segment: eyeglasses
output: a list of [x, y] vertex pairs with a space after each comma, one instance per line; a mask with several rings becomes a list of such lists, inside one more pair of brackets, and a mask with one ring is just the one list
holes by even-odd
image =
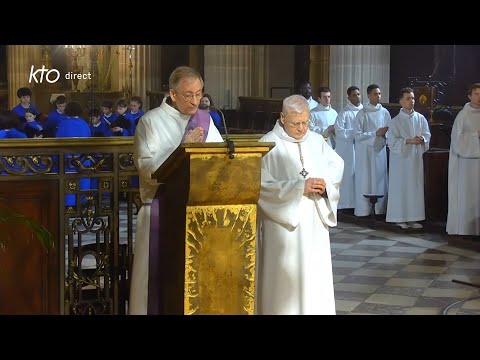
[[288, 121], [288, 118], [282, 113], [285, 124], [292, 128], [296, 128], [305, 127], [305, 125], [308, 129], [310, 121], [308, 119], [307, 121], [295, 122]]
[[203, 93], [199, 93], [195, 94], [191, 93], [189, 93], [185, 95], [179, 94], [183, 99], [184, 101], [191, 102], [195, 99], [196, 101], [200, 101], [203, 96]]
[[301, 122], [287, 122], [287, 124], [288, 126], [293, 128], [308, 127], [309, 125], [309, 121], [305, 121]]

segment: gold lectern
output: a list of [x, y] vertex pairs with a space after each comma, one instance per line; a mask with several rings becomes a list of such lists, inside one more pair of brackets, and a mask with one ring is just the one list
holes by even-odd
[[165, 314], [254, 314], [256, 226], [257, 204], [260, 191], [261, 158], [273, 147], [275, 143], [249, 142], [237, 142], [234, 158], [230, 159], [226, 143], [181, 144], [153, 175], [160, 184], [156, 197], [160, 199], [159, 250], [158, 280], [161, 284], [159, 313]]

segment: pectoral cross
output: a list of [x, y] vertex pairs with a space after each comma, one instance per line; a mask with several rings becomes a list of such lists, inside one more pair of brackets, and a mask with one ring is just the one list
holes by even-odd
[[303, 175], [303, 178], [307, 178], [306, 177], [309, 173], [303, 168], [301, 172], [299, 173], [302, 177]]
[[305, 170], [304, 163], [303, 154], [302, 156], [301, 142], [297, 143], [299, 151], [300, 160], [302, 165], [302, 170], [298, 173], [305, 179], [309, 172]]

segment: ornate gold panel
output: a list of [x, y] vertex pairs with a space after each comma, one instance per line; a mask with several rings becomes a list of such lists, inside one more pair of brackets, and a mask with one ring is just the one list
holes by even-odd
[[186, 224], [184, 314], [237, 314], [252, 315], [254, 311], [255, 263], [256, 247], [255, 243], [256, 233], [256, 205], [232, 205], [228, 206], [187, 206]]

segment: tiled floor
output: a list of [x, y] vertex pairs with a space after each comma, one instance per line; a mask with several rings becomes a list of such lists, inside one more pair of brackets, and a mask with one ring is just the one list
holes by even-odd
[[[393, 232], [386, 230], [375, 230], [346, 222], [340, 222], [338, 226], [330, 231], [337, 314], [393, 314], [416, 315], [442, 314], [448, 305], [475, 297], [479, 298], [459, 303], [448, 310], [447, 315], [464, 314], [480, 314], [480, 288], [452, 282], [452, 279], [480, 285], [480, 253], [455, 247], [449, 246], [444, 235], [424, 232]], [[126, 205], [122, 203], [120, 218], [120, 243], [127, 243], [127, 226]], [[88, 234], [84, 236], [84, 244], [95, 241], [94, 235]], [[136, 215], [133, 219], [133, 237], [135, 237]], [[84, 267], [95, 266], [94, 261], [92, 264], [82, 263]]]
[[331, 244], [337, 314], [392, 314], [413, 315], [442, 314], [448, 305], [475, 297], [479, 298], [461, 302], [447, 310], [447, 315], [462, 314], [480, 314], [480, 288], [452, 282], [452, 279], [480, 285], [480, 253], [450, 246], [443, 235], [419, 232], [415, 233], [401, 233], [384, 230], [375, 230], [343, 222], [331, 230]]

